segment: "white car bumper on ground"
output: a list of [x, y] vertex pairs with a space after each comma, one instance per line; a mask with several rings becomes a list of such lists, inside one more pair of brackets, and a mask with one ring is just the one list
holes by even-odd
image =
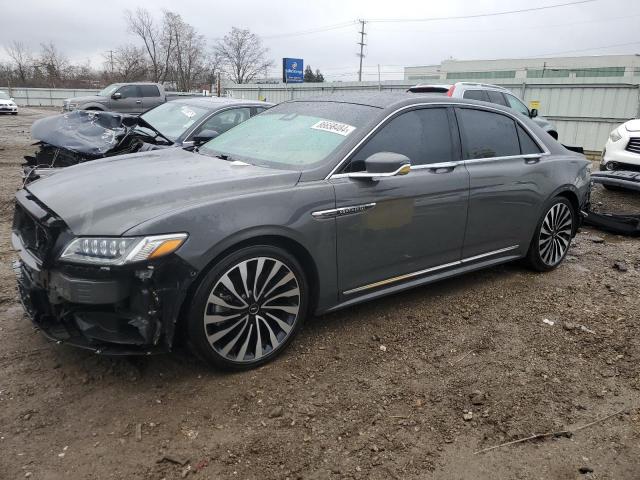
[[610, 135], [602, 155], [601, 166], [601, 170], [615, 170], [633, 168], [640, 168], [640, 120], [631, 120], [613, 130]]

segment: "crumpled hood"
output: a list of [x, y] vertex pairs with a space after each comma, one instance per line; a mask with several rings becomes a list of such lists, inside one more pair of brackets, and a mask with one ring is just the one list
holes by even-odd
[[76, 153], [99, 157], [116, 147], [129, 126], [133, 126], [137, 122], [136, 117], [116, 113], [79, 110], [43, 118], [34, 122], [31, 129], [32, 138], [57, 147], [63, 148]]
[[72, 103], [77, 105], [81, 105], [87, 103], [100, 103], [107, 104], [110, 98], [102, 96], [96, 95], [91, 96], [86, 96], [69, 98], [64, 100], [65, 103]]
[[627, 122], [624, 125], [627, 131], [632, 132], [636, 132], [640, 131], [640, 119], [635, 119]]
[[166, 149], [149, 152], [106, 158], [66, 168], [56, 175], [33, 182], [27, 188], [36, 198], [63, 220], [75, 235], [121, 235], [138, 224], [174, 210], [223, 198], [228, 198], [253, 191], [296, 185], [301, 172], [273, 169], [248, 165], [238, 165], [232, 162], [188, 152], [180, 149]]

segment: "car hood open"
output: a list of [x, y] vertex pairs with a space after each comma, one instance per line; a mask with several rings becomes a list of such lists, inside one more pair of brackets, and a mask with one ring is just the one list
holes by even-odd
[[266, 168], [227, 161], [177, 149], [166, 149], [107, 158], [66, 168], [58, 174], [34, 182], [27, 187], [28, 191], [64, 221], [75, 235], [121, 235], [140, 223], [175, 210], [221, 198], [231, 197], [251, 191], [296, 185], [301, 172]]

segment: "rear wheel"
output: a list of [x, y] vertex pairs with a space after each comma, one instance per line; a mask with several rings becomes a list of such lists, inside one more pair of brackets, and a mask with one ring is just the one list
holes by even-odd
[[549, 271], [558, 267], [562, 262], [567, 254], [574, 230], [576, 222], [574, 209], [569, 200], [563, 197], [556, 197], [547, 204], [544, 213], [537, 227], [527, 255], [527, 262], [529, 266], [538, 271]]
[[195, 294], [188, 316], [188, 332], [189, 342], [197, 355], [214, 366], [225, 369], [241, 370], [252, 368], [265, 363], [283, 351], [301, 327], [308, 309], [308, 290], [306, 277], [298, 261], [286, 251], [273, 246], [253, 246], [244, 248], [225, 257], [203, 278]]

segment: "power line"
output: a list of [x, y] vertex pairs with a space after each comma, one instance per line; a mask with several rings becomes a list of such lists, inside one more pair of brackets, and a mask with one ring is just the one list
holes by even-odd
[[367, 20], [371, 23], [389, 23], [412, 22], [427, 22], [451, 20], [469, 19], [489, 17], [499, 16], [538, 11], [574, 5], [594, 2], [600, 0], [581, 0], [577, 1], [538, 7], [533, 7], [524, 9], [485, 13], [481, 14], [454, 16], [440, 17], [418, 18], [392, 19], [377, 19]]
[[314, 28], [295, 32], [275, 34], [271, 35], [261, 35], [261, 39], [275, 39], [288, 37], [293, 36], [299, 36], [312, 34], [317, 33], [321, 33], [333, 30], [340, 29], [352, 26], [358, 22], [353, 21], [349, 21], [333, 25]]

